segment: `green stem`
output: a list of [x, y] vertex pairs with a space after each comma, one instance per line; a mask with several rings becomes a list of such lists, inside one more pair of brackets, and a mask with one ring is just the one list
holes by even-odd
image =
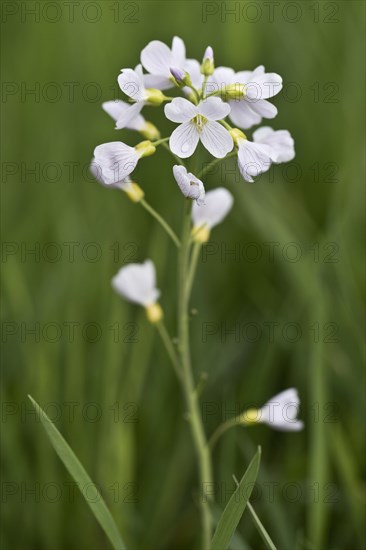
[[190, 245], [191, 217], [191, 200], [186, 200], [186, 210], [184, 218], [180, 252], [179, 256], [178, 305], [178, 321], [179, 351], [181, 359], [183, 377], [182, 378], [184, 392], [188, 409], [189, 420], [199, 465], [199, 475], [201, 487], [201, 512], [203, 532], [203, 546], [204, 550], [208, 550], [212, 535], [210, 504], [208, 498], [204, 498], [204, 490], [206, 486], [212, 486], [213, 481], [210, 451], [208, 446], [200, 412], [199, 403], [192, 372], [189, 341], [189, 318], [188, 314], [189, 298], [187, 280]]
[[167, 330], [163, 321], [159, 321], [156, 325], [160, 336], [166, 350], [170, 358], [175, 371], [180, 381], [182, 378], [182, 374], [178, 356], [173, 344], [170, 336]]
[[217, 158], [207, 165], [201, 170], [197, 176], [198, 179], [202, 179], [207, 174], [211, 168], [220, 162], [229, 158], [233, 157], [237, 155], [237, 151], [235, 150], [234, 150], [223, 158]]
[[276, 547], [270, 537], [256, 513], [249, 500], [247, 503], [247, 507], [252, 518], [260, 535], [268, 550], [277, 550]]
[[220, 424], [211, 437], [208, 444], [210, 449], [212, 451], [216, 444], [223, 434], [231, 428], [239, 425], [243, 423], [240, 422], [240, 418], [236, 417], [234, 417], [221, 424]]
[[165, 137], [167, 138], [162, 138], [158, 140], [150, 142], [152, 143], [152, 145], [156, 146], [166, 143], [168, 140], [169, 142], [170, 137]]
[[194, 243], [193, 251], [192, 252], [191, 259], [188, 272], [188, 277], [186, 283], [186, 291], [188, 295], [188, 299], [190, 297], [194, 279], [197, 268], [198, 261], [201, 248], [201, 243]]
[[173, 230], [169, 225], [151, 205], [144, 199], [143, 199], [138, 202], [158, 221], [159, 225], [160, 224], [170, 237], [178, 248], [180, 248], [181, 244], [178, 238]]

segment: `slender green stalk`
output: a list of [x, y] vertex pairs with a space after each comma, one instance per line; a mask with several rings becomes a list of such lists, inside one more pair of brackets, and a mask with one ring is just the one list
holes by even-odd
[[221, 424], [220, 424], [211, 437], [208, 444], [211, 451], [212, 451], [216, 444], [223, 434], [231, 428], [237, 426], [241, 424], [240, 419], [241, 418], [235, 417], [234, 417]]
[[169, 225], [151, 205], [144, 199], [143, 199], [138, 202], [158, 221], [158, 222], [163, 228], [173, 241], [177, 247], [179, 249], [181, 245], [179, 240], [172, 228]]
[[275, 545], [274, 544], [265, 528], [256, 513], [249, 500], [247, 503], [247, 507], [255, 525], [260, 535], [268, 550], [277, 550]]
[[188, 296], [188, 300], [190, 296], [197, 267], [199, 257], [201, 248], [201, 243], [195, 243], [193, 247], [193, 250], [191, 255], [191, 259], [188, 272], [188, 277], [186, 283], [187, 288], [186, 289]]
[[203, 533], [203, 546], [204, 550], [208, 550], [212, 535], [211, 515], [209, 499], [204, 496], [204, 490], [205, 486], [212, 485], [213, 480], [210, 450], [208, 446], [200, 412], [199, 403], [192, 372], [189, 341], [189, 318], [188, 314], [189, 298], [188, 286], [187, 282], [190, 245], [191, 215], [191, 201], [187, 200], [182, 232], [181, 247], [179, 255], [178, 286], [178, 323], [179, 351], [181, 359], [183, 388], [187, 404], [190, 424], [194, 443], [199, 464], [199, 475], [201, 487], [201, 510]]
[[182, 374], [178, 356], [173, 344], [170, 336], [163, 321], [159, 321], [156, 326], [165, 348], [171, 360], [174, 369], [180, 381], [182, 378]]
[[153, 144], [151, 145], [157, 146], [161, 145], [167, 142], [168, 140], [169, 142], [170, 137], [165, 137], [167, 138], [162, 138], [158, 140], [150, 142]]

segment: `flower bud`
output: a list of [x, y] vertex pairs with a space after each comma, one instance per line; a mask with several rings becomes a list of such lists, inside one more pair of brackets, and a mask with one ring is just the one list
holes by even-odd
[[205, 76], [210, 76], [213, 74], [214, 70], [214, 60], [213, 51], [211, 47], [209, 47], [211, 46], [207, 47], [203, 57], [203, 60], [200, 69], [201, 73]]
[[162, 91], [157, 89], [151, 88], [149, 88], [145, 90], [146, 94], [145, 98], [148, 103], [152, 105], [159, 106], [164, 102], [165, 97]]
[[139, 130], [140, 134], [148, 140], [154, 141], [160, 139], [160, 133], [156, 126], [153, 123], [146, 121], [141, 129]]
[[192, 86], [192, 82], [190, 76], [188, 72], [176, 67], [172, 67], [171, 66], [170, 71], [174, 79], [175, 83], [178, 87], [188, 86]]
[[141, 142], [135, 146], [135, 150], [140, 153], [140, 158], [150, 156], [155, 153], [156, 149], [154, 145], [148, 140]]
[[162, 319], [163, 315], [163, 311], [161, 307], [158, 303], [153, 303], [155, 304], [150, 305], [145, 308], [146, 314], [149, 321], [149, 322], [154, 324], [159, 322]]

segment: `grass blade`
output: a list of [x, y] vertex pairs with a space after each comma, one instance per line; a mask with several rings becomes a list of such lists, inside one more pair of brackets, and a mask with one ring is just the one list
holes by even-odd
[[[82, 488], [92, 484], [91, 479], [70, 447], [53, 423], [42, 409], [29, 394], [29, 398], [35, 408], [37, 413], [54, 449], [70, 474], [79, 485]], [[116, 524], [101, 495], [95, 485], [96, 497], [92, 500], [86, 499], [86, 494], [82, 491], [84, 497], [91, 510], [110, 541], [115, 550], [125, 550], [125, 546], [121, 538]]]
[[251, 461], [238, 486], [229, 501], [222, 514], [211, 542], [210, 550], [224, 550], [228, 548], [232, 537], [239, 523], [251, 494], [258, 473], [262, 448], [258, 447], [257, 453]]
[[261, 522], [250, 502], [248, 500], [247, 505], [248, 509], [255, 525], [263, 540], [268, 550], [276, 550], [276, 547], [270, 537], [268, 533]]

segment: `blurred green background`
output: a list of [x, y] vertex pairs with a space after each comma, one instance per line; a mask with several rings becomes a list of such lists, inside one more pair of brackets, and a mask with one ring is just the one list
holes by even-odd
[[[262, 445], [263, 457], [253, 504], [279, 549], [363, 549], [364, 469], [363, 276], [363, 218], [364, 42], [362, 38], [363, 2], [154, 2], [2, 2], [2, 135], [3, 253], [2, 490], [2, 549], [98, 549], [110, 546], [33, 415], [26, 395], [31, 393], [56, 423], [104, 495], [130, 548], [195, 548], [199, 529], [198, 496], [194, 455], [180, 391], [158, 337], [141, 310], [122, 301], [113, 292], [109, 281], [123, 263], [154, 259], [168, 327], [175, 334], [175, 249], [147, 213], [116, 191], [104, 189], [89, 176], [87, 168], [96, 144], [120, 139], [134, 145], [139, 139], [132, 131], [115, 132], [113, 121], [101, 110], [100, 102], [115, 98], [118, 71], [138, 64], [140, 51], [152, 38], [170, 43], [175, 34], [185, 39], [188, 57], [201, 58], [207, 44], [214, 48], [216, 64], [243, 70], [261, 65], [284, 76], [285, 90], [274, 99], [280, 114], [271, 124], [275, 129], [288, 128], [296, 140], [295, 162], [277, 167], [251, 185], [239, 180], [231, 163], [207, 177], [207, 189], [225, 185], [235, 195], [235, 205], [227, 220], [214, 231], [200, 267], [191, 305], [198, 311], [191, 321], [192, 349], [196, 375], [209, 373], [201, 400], [207, 434], [223, 420], [251, 403], [259, 406], [276, 393], [293, 385], [299, 390], [306, 429], [300, 433], [278, 433], [265, 426], [233, 430], [224, 436], [214, 453], [218, 514], [234, 489], [232, 475], [242, 476], [257, 444]], [[171, 173], [172, 161], [165, 150], [140, 163], [136, 176], [149, 201], [178, 231], [182, 200]], [[246, 513], [231, 548], [262, 548], [262, 543]], [[151, 108], [145, 113], [167, 136], [174, 126]]]

